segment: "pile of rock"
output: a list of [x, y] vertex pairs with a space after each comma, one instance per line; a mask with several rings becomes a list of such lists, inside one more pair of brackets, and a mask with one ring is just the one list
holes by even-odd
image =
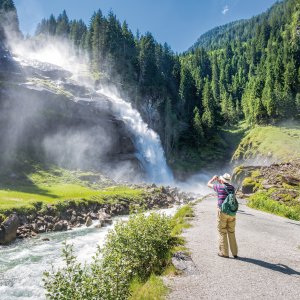
[[[98, 205], [92, 205], [92, 207], [81, 207], [79, 211], [79, 209], [71, 208], [56, 215], [47, 214], [46, 215], [38, 214], [36, 216], [32, 215], [28, 216], [18, 216], [21, 224], [17, 229], [16, 233], [18, 238], [35, 237], [37, 234], [54, 231], [62, 231], [71, 230], [72, 228], [79, 227], [85, 225], [88, 227], [92, 225], [94, 220], [99, 220], [99, 221], [96, 227], [99, 228], [108, 224], [112, 224], [112, 218], [110, 214], [106, 212], [110, 208], [99, 208]], [[51, 212], [51, 205], [50, 207], [49, 207]], [[95, 209], [99, 209], [97, 212]]]
[[289, 162], [277, 164], [273, 164], [269, 166], [243, 166], [236, 168], [233, 176], [233, 180], [240, 185], [244, 197], [252, 194], [258, 191], [264, 191], [270, 194], [271, 199], [278, 201], [285, 204], [292, 201], [295, 204], [300, 203], [300, 160], [294, 160], [293, 162]]
[[[131, 201], [125, 197], [118, 199], [118, 203], [109, 203], [105, 204], [95, 203], [83, 204], [76, 206], [73, 202], [66, 208], [59, 211], [56, 207], [48, 204], [47, 208], [39, 212], [27, 215], [15, 214], [11, 216], [1, 224], [0, 231], [0, 243], [5, 244], [10, 242], [16, 238], [21, 238], [33, 237], [38, 234], [47, 232], [71, 230], [72, 228], [79, 227], [84, 225], [88, 227], [96, 222], [95, 227], [99, 228], [107, 225], [112, 224], [112, 217], [118, 215], [127, 215], [132, 211], [137, 211], [141, 209], [151, 209], [168, 208], [177, 205], [183, 204], [195, 200], [196, 196], [192, 194], [182, 192], [176, 187], [163, 186], [159, 187], [154, 184], [152, 185], [143, 184], [141, 185], [130, 185], [132, 187], [141, 189], [145, 191], [143, 201], [137, 202]], [[15, 224], [12, 226], [7, 224]]]

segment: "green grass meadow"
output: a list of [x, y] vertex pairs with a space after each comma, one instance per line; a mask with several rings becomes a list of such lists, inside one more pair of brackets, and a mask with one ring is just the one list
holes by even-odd
[[250, 159], [258, 157], [256, 156], [265, 157], [269, 157], [275, 161], [282, 162], [289, 161], [300, 157], [300, 126], [287, 127], [265, 126], [257, 126], [248, 133], [242, 140], [240, 144], [235, 152], [233, 156], [233, 160], [246, 159]]
[[86, 176], [93, 176], [96, 174], [90, 173], [85, 173], [77, 171], [71, 171], [56, 168], [47, 170], [39, 169], [32, 173], [27, 174], [20, 178], [13, 180], [6, 179], [1, 181], [0, 190], [0, 214], [7, 215], [13, 211], [20, 212], [28, 212], [49, 204], [56, 206], [62, 205], [69, 200], [75, 203], [89, 202], [108, 203], [112, 203], [116, 202], [120, 199], [125, 199], [129, 201], [139, 202], [143, 200], [144, 191], [139, 189], [134, 189], [124, 186], [113, 186], [103, 188], [96, 183], [92, 183], [82, 180]]

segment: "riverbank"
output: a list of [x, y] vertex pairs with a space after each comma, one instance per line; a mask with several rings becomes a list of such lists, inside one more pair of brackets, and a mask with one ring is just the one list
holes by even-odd
[[[72, 246], [66, 244], [64, 250], [65, 264], [57, 270], [45, 273], [44, 281], [48, 296], [55, 296], [56, 299], [65, 299], [65, 296], [75, 299], [79, 298], [90, 299], [98, 298], [100, 296], [107, 299], [135, 299], [133, 300], [145, 299], [145, 295], [155, 295], [156, 299], [161, 299], [166, 290], [156, 286], [152, 290], [153, 282], [158, 283], [159, 279], [156, 275], [161, 275], [165, 268], [171, 264], [171, 257], [177, 246], [182, 244], [182, 239], [177, 235], [181, 232], [180, 228], [187, 227], [186, 218], [192, 216], [192, 210], [190, 206], [180, 208], [174, 216], [170, 217], [156, 213], [152, 213], [148, 215], [142, 214], [138, 214], [130, 217], [128, 222], [118, 222], [108, 234], [104, 246], [97, 251], [90, 265], [78, 265], [73, 253]], [[97, 285], [97, 289], [93, 288]], [[143, 290], [143, 294], [139, 293]]]
[[119, 184], [98, 173], [77, 171], [73, 171], [57, 168], [44, 169], [36, 167], [34, 171], [25, 175], [16, 175], [12, 178], [6, 178], [2, 177], [0, 195], [0, 244], [6, 244], [17, 238], [33, 237], [40, 233], [69, 230], [84, 225], [89, 226], [93, 220], [97, 220], [100, 227], [107, 223], [111, 222], [111, 216], [126, 215], [130, 212], [160, 208], [166, 208], [176, 204], [181, 204], [192, 200], [194, 196], [181, 192], [176, 188], [142, 184], [137, 185], [131, 184]]
[[[126, 215], [132, 212], [163, 208], [167, 208], [194, 200], [193, 196], [180, 192], [177, 188], [163, 187], [158, 187], [155, 185], [139, 185], [134, 188], [125, 186], [110, 187], [98, 192], [101, 196], [105, 195], [99, 199], [91, 200], [82, 199], [78, 201], [68, 200], [50, 205], [42, 205], [29, 213], [16, 213], [7, 218], [1, 225], [2, 236], [4, 244], [12, 241], [15, 237], [19, 239], [36, 236], [37, 234], [54, 231], [64, 231], [79, 227], [83, 225], [90, 226], [96, 219], [98, 228], [112, 222], [111, 217], [121, 215]], [[8, 221], [13, 224], [5, 226]]]

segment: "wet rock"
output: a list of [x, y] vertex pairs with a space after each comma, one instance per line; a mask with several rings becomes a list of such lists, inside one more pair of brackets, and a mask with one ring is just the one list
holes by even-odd
[[110, 225], [112, 225], [113, 221], [112, 218], [109, 218], [105, 219], [104, 223], [105, 221], [105, 224]]
[[63, 222], [62, 221], [58, 221], [60, 222], [55, 223], [53, 227], [53, 231], [62, 231], [63, 229]]
[[300, 183], [300, 179], [293, 176], [284, 175], [286, 176], [282, 176], [282, 181], [287, 184], [290, 185], [294, 186], [298, 186]]
[[7, 244], [16, 239], [17, 234], [17, 230], [19, 225], [20, 224], [19, 219], [16, 214], [14, 214], [9, 217], [1, 224], [0, 231], [0, 244]]
[[91, 226], [93, 222], [92, 223], [92, 218], [88, 216], [86, 219], [85, 225], [88, 227], [90, 227]]
[[77, 217], [74, 215], [72, 215], [71, 220], [70, 219], [71, 224], [75, 224], [77, 221]]
[[68, 230], [68, 223], [65, 219], [63, 222], [62, 220], [62, 230], [64, 231]]
[[108, 225], [112, 224], [113, 220], [112, 222], [111, 214], [110, 216], [109, 214], [104, 211], [106, 210], [99, 210], [98, 214], [99, 216], [99, 222], [100, 222], [102, 226], [108, 224]]
[[84, 224], [85, 223], [85, 219], [81, 216], [79, 216], [78, 215], [77, 220], [80, 224]]
[[44, 225], [44, 222], [40, 221], [39, 221], [35, 224], [39, 227], [40, 227]]
[[44, 226], [40, 226], [38, 229], [38, 233], [42, 233], [46, 232], [46, 227]]
[[98, 214], [93, 212], [92, 211], [89, 215], [92, 219], [93, 220], [98, 219]]
[[39, 225], [38, 227], [37, 223], [33, 223], [31, 227], [33, 231], [37, 233], [39, 230]]

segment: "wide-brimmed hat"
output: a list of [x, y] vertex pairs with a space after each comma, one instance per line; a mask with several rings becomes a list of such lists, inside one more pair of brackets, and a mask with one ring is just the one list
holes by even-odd
[[222, 179], [221, 180], [227, 183], [230, 183], [231, 178], [230, 174], [226, 173], [218, 178]]

